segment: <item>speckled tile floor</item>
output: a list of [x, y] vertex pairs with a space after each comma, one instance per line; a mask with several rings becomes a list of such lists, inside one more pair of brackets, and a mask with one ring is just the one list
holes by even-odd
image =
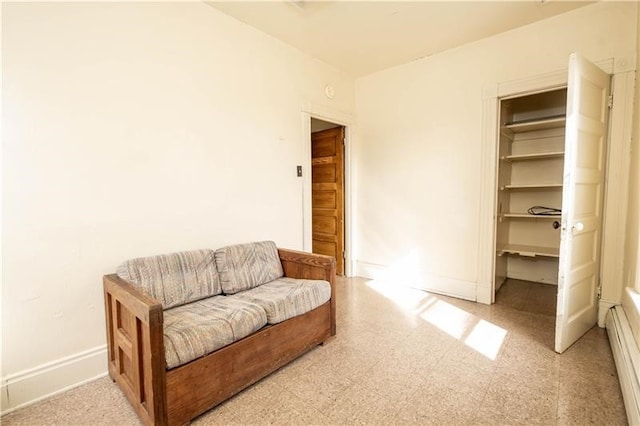
[[[627, 423], [617, 376], [605, 331], [595, 327], [561, 356], [553, 352], [555, 287], [508, 281], [498, 294], [496, 305], [488, 306], [399, 287], [397, 283], [339, 278], [338, 283], [338, 333], [336, 337], [195, 420], [194, 425], [225, 424], [439, 424], [477, 424], [614, 425]], [[106, 377], [4, 416], [1, 420], [2, 425], [134, 425], [140, 423], [118, 388]]]

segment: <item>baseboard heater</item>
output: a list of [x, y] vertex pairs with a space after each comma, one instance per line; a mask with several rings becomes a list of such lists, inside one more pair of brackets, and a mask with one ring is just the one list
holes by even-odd
[[619, 379], [622, 392], [629, 425], [637, 426], [640, 425], [640, 385], [639, 381], [640, 371], [640, 352], [633, 336], [627, 316], [621, 306], [615, 306], [609, 310], [606, 320], [606, 327]]

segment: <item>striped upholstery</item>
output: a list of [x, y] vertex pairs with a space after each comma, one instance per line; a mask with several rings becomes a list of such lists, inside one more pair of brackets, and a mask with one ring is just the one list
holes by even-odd
[[221, 288], [215, 264], [214, 250], [194, 250], [183, 252], [128, 260], [119, 266], [116, 271], [119, 277], [132, 283], [151, 297], [160, 301], [165, 309], [175, 307], [221, 293]]
[[275, 324], [310, 311], [329, 301], [331, 294], [331, 287], [327, 281], [319, 280], [309, 280], [289, 278], [281, 278], [250, 290], [244, 291], [232, 297], [246, 300], [261, 306], [266, 312], [268, 324]]
[[234, 297], [216, 296], [164, 311], [164, 344], [167, 369], [179, 366], [210, 353], [235, 341], [245, 337], [266, 325], [266, 313], [261, 307], [246, 301]]
[[233, 294], [253, 288], [283, 276], [282, 266], [275, 243], [271, 241], [259, 242], [230, 246], [219, 249], [215, 252], [216, 263], [222, 288], [225, 294]]
[[[164, 310], [163, 323], [165, 357], [167, 369], [172, 369], [215, 351], [253, 333], [268, 324], [275, 324], [315, 309], [330, 299], [331, 289], [327, 281], [285, 278], [275, 242], [265, 241], [225, 247], [218, 250], [197, 250], [128, 260], [117, 268], [117, 275], [162, 303]], [[222, 296], [223, 292], [233, 296]]]

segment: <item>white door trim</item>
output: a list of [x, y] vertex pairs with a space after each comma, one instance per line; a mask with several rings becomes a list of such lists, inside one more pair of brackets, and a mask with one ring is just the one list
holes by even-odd
[[[495, 249], [496, 157], [498, 142], [497, 132], [499, 99], [520, 94], [562, 87], [567, 85], [567, 69], [508, 82], [486, 85], [483, 91], [483, 113], [481, 159], [481, 181], [479, 227], [478, 262], [476, 298], [477, 302], [489, 304], [494, 303], [494, 261]], [[627, 93], [625, 96], [614, 96], [614, 105], [610, 117], [610, 123], [621, 123], [610, 126], [608, 138], [608, 148], [607, 170], [622, 165], [624, 152], [630, 141], [626, 141], [631, 125], [627, 119], [617, 118], [628, 115], [632, 96]], [[626, 187], [629, 175], [628, 167], [622, 166], [622, 171], [612, 176], [607, 172], [605, 188], [605, 208], [603, 228], [603, 235], [610, 234], [610, 238], [617, 241], [624, 241], [624, 226], [617, 226], [609, 210], [626, 202], [623, 194], [619, 191], [611, 192], [610, 188]], [[602, 256], [602, 275], [603, 297], [613, 293], [614, 300], [619, 292], [612, 290], [617, 284], [614, 277], [616, 264], [622, 257], [623, 244], [618, 244], [608, 252], [612, 254]], [[635, 56], [631, 55], [620, 58], [611, 58], [595, 62], [604, 71], [614, 76], [614, 90], [616, 78], [619, 74], [627, 74], [619, 77], [618, 81], [624, 79], [627, 85], [629, 72], [635, 70]], [[611, 146], [615, 146], [612, 153]]]
[[303, 197], [303, 250], [311, 252], [312, 248], [312, 213], [311, 194], [312, 190], [311, 171], [311, 118], [319, 119], [344, 126], [345, 130], [344, 177], [344, 226], [345, 276], [352, 277], [354, 269], [352, 263], [354, 258], [352, 249], [353, 235], [353, 218], [351, 162], [352, 153], [351, 149], [355, 120], [354, 115], [327, 107], [304, 102], [301, 112], [302, 141]]
[[526, 93], [550, 90], [567, 86], [567, 71], [559, 71], [523, 79], [496, 84], [488, 85], [484, 88], [483, 111], [483, 125], [481, 155], [481, 177], [479, 228], [478, 264], [478, 280], [476, 294], [477, 303], [491, 304], [495, 302], [494, 287], [495, 226], [497, 165], [496, 166], [498, 142], [499, 99]]
[[628, 205], [631, 141], [633, 113], [635, 71], [621, 71], [613, 75], [612, 84], [613, 105], [610, 111], [608, 140], [604, 207], [603, 208], [603, 229], [601, 247], [601, 262], [600, 283], [602, 288], [601, 305], [598, 324], [603, 328], [607, 311], [606, 306], [618, 304], [622, 301], [624, 279], [623, 275], [624, 249], [625, 243]]

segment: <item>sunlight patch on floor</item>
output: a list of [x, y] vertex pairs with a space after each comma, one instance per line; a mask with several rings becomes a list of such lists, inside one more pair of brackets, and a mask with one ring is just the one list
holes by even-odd
[[366, 285], [394, 303], [408, 313], [429, 323], [490, 359], [495, 360], [508, 334], [507, 330], [478, 317], [441, 299], [437, 296], [414, 288], [420, 281], [417, 252], [411, 254], [383, 271], [376, 279], [367, 282]]
[[493, 324], [484, 320], [479, 320], [471, 332], [464, 341], [466, 345], [476, 350], [490, 359], [495, 360], [504, 342], [507, 335], [507, 330]]
[[461, 339], [469, 328], [473, 325], [475, 317], [467, 312], [441, 300], [437, 300], [432, 306], [426, 308], [423, 312], [419, 314], [420, 317], [456, 339]]
[[367, 286], [371, 288], [403, 309], [412, 313], [415, 313], [420, 308], [431, 301], [433, 303], [437, 301], [437, 298], [423, 291], [417, 290], [404, 285], [393, 284], [389, 282], [381, 280], [375, 280], [367, 282]]
[[425, 292], [415, 289], [420, 280], [419, 265], [419, 257], [417, 251], [413, 251], [407, 256], [399, 260], [392, 265], [386, 268], [377, 276], [375, 280], [369, 281], [367, 285], [405, 310], [409, 310], [413, 311], [435, 297]]

